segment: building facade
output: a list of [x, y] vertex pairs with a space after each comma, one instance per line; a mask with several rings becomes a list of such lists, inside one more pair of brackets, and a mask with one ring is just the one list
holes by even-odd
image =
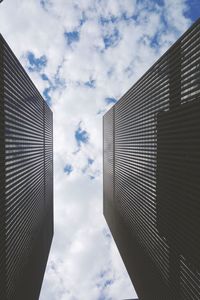
[[139, 298], [148, 300], [191, 299], [200, 299], [200, 164], [200, 18], [183, 35], [133, 86], [103, 117], [103, 165], [104, 171], [103, 208], [105, 217]]
[[52, 239], [53, 233], [53, 129], [52, 112], [5, 41], [0, 35], [0, 192], [1, 196], [0, 201], [0, 299], [11, 300], [34, 300], [38, 299]]

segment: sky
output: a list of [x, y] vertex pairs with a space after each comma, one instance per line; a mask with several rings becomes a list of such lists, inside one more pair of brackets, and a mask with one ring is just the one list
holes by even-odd
[[103, 200], [102, 181], [102, 116], [148, 69], [200, 15], [200, 0], [88, 0], [4, 0], [0, 5], [0, 31], [40, 92], [52, 109], [54, 118], [54, 237], [40, 296], [40, 300], [113, 300], [135, 298], [136, 294], [127, 273], [102, 213]]

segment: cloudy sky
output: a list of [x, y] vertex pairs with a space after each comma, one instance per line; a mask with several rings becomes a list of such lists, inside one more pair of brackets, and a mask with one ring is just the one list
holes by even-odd
[[114, 242], [102, 214], [102, 116], [169, 47], [191, 24], [199, 16], [200, 8], [200, 0], [140, 0], [4, 0], [0, 5], [0, 31], [53, 111], [54, 115], [54, 196], [55, 218], [55, 234], [41, 293], [40, 300], [121, 300], [127, 298], [134, 298], [136, 295]]

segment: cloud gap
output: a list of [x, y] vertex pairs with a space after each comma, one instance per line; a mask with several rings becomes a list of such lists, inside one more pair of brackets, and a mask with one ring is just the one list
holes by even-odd
[[66, 164], [64, 168], [64, 173], [68, 175], [73, 171], [73, 168], [71, 164]]
[[47, 57], [44, 55], [40, 56], [42, 57], [37, 58], [33, 52], [29, 51], [27, 54], [28, 66], [28, 70], [32, 72], [40, 72], [45, 66], [46, 68], [47, 62]]
[[81, 128], [81, 122], [80, 122], [76, 131], [75, 132], [75, 137], [78, 147], [79, 147], [83, 144], [87, 144], [89, 141], [89, 135], [87, 131]]
[[69, 32], [64, 32], [64, 36], [66, 40], [68, 45], [70, 45], [75, 42], [78, 42], [80, 37], [79, 34], [79, 32], [77, 31], [73, 31]]

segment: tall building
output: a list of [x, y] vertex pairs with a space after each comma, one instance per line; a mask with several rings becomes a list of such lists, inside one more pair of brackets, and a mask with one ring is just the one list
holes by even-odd
[[5, 41], [0, 35], [0, 196], [0, 299], [5, 300], [34, 300], [38, 299], [51, 243], [53, 234], [53, 175], [52, 112]]
[[103, 203], [104, 215], [117, 245], [128, 272], [138, 295], [139, 299], [155, 300], [200, 299], [200, 171], [200, 18], [182, 36], [129, 90], [104, 116], [103, 121], [104, 180]]

